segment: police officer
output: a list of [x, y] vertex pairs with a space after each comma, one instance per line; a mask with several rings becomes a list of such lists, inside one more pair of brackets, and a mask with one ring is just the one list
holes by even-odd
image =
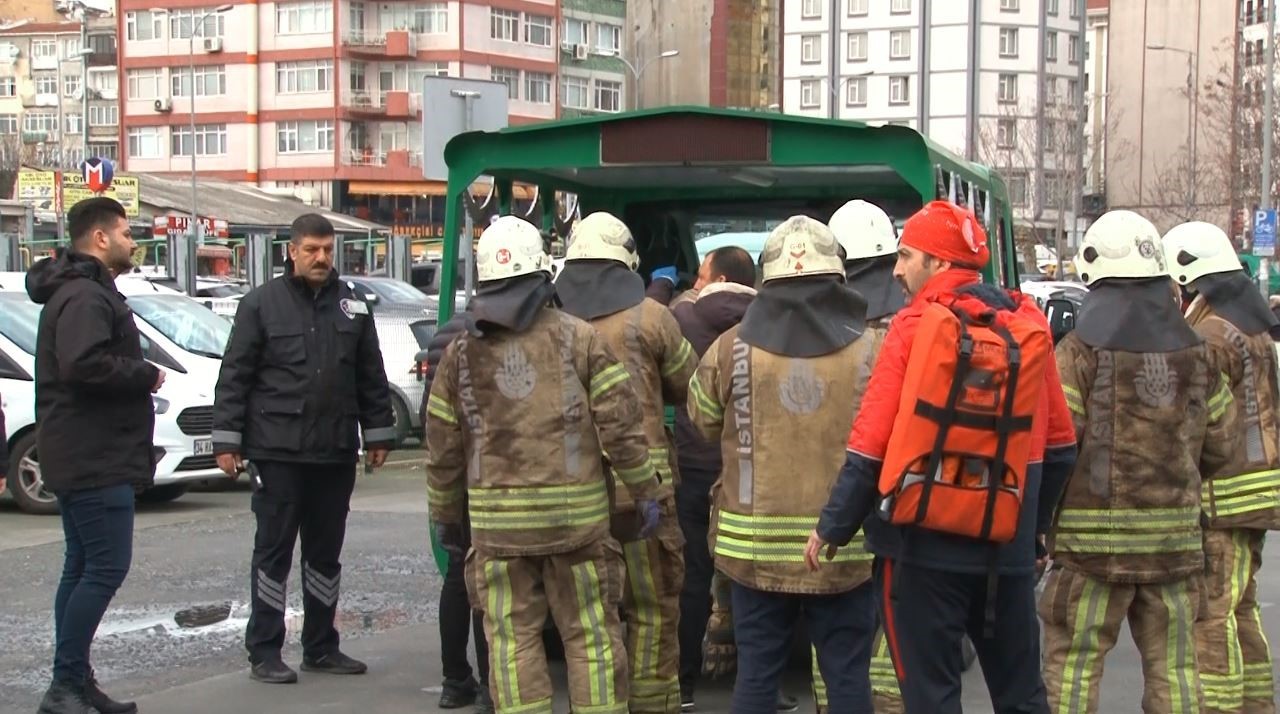
[[334, 623], [341, 579], [340, 557], [360, 446], [359, 427], [370, 467], [381, 466], [394, 439], [394, 418], [378, 339], [369, 306], [346, 284], [341, 282], [333, 266], [335, 234], [332, 224], [320, 214], [306, 214], [293, 221], [285, 274], [248, 293], [241, 301], [217, 383], [212, 437], [220, 468], [233, 477], [252, 459], [253, 488], [252, 509], [258, 521], [251, 567], [252, 605], [245, 639], [253, 680], [274, 683], [295, 683], [298, 675], [280, 659], [285, 636], [286, 589], [296, 539], [301, 531], [304, 621], [302, 670], [336, 674], [362, 674], [367, 665], [342, 654]]

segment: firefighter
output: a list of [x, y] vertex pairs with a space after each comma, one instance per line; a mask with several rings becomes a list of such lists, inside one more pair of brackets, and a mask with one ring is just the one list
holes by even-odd
[[438, 366], [427, 405], [427, 467], [430, 513], [444, 547], [460, 549], [463, 521], [469, 517], [472, 546], [466, 557], [466, 578], [473, 605], [484, 611], [485, 632], [490, 646], [490, 691], [497, 713], [551, 713], [552, 687], [541, 637], [549, 609], [564, 642], [574, 711], [624, 714], [628, 708], [628, 678], [619, 618], [623, 578], [622, 549], [610, 535], [609, 498], [601, 452], [606, 453], [619, 480], [635, 501], [643, 540], [659, 528], [658, 486], [630, 373], [588, 324], [550, 306], [556, 291], [550, 280], [551, 259], [536, 228], [519, 218], [503, 215], [486, 228], [477, 245], [478, 292], [469, 305], [468, 331], [453, 340]]
[[[848, 285], [861, 294], [867, 302], [866, 331], [862, 339], [869, 341], [874, 355], [878, 353], [893, 317], [905, 304], [905, 292], [893, 275], [898, 241], [892, 219], [877, 205], [861, 200], [852, 200], [840, 207], [832, 216], [828, 224], [841, 246]], [[870, 678], [876, 714], [902, 714], [903, 707], [896, 677], [882, 628], [878, 628], [872, 650]], [[815, 668], [815, 698], [821, 711], [826, 705]]]
[[788, 219], [771, 233], [763, 248], [763, 286], [739, 325], [728, 330], [705, 352], [690, 387], [689, 415], [704, 437], [720, 442], [724, 465], [714, 493], [711, 541], [717, 569], [730, 578], [738, 670], [731, 708], [736, 713], [775, 711], [780, 677], [789, 653], [795, 625], [804, 620], [813, 643], [832, 712], [872, 712], [868, 668], [874, 627], [869, 554], [852, 547], [821, 573], [809, 573], [799, 557], [817, 511], [827, 497], [843, 456], [842, 448], [876, 356], [864, 339], [866, 301], [846, 286], [836, 238], [824, 224], [802, 215]]
[[1231, 392], [1213, 352], [1182, 317], [1156, 227], [1134, 212], [1118, 210], [1103, 215], [1087, 231], [1075, 261], [1078, 273], [1090, 289], [1075, 328], [1057, 347], [1058, 369], [1080, 443], [1080, 456], [1065, 488], [1048, 543], [1053, 561], [1039, 604], [1045, 643], [1044, 673], [1050, 706], [1057, 712], [1096, 712], [1105, 655], [1111, 650], [1126, 619], [1141, 654], [1144, 674], [1143, 711], [1180, 713], [1200, 711], [1193, 626], [1199, 601], [1197, 578], [1204, 566], [1200, 513], [1201, 473], [1215, 473], [1237, 452]]
[[1218, 366], [1228, 378], [1237, 410], [1239, 430], [1242, 435], [1225, 468], [1215, 473], [1202, 472], [1201, 509], [1204, 517], [1205, 603], [1195, 626], [1200, 680], [1207, 712], [1273, 713], [1275, 709], [1272, 665], [1268, 644], [1262, 630], [1257, 581], [1266, 530], [1280, 528], [1280, 399], [1273, 334], [1280, 333], [1280, 325], [1239, 261], [1229, 237], [1219, 228], [1209, 223], [1191, 222], [1174, 227], [1164, 238], [1165, 259], [1174, 278], [1190, 300], [1184, 316], [1218, 359]]
[[683, 539], [676, 513], [674, 493], [676, 482], [671, 441], [664, 426], [664, 402], [683, 408], [697, 359], [669, 309], [652, 299], [647, 299], [644, 281], [635, 271], [640, 266], [635, 241], [626, 225], [613, 215], [601, 212], [586, 216], [573, 227], [565, 264], [555, 284], [564, 311], [589, 322], [626, 367], [640, 403], [640, 420], [649, 448], [650, 458], [661, 478], [657, 499], [662, 515], [659, 530], [647, 539], [639, 539], [636, 504], [615, 481], [612, 519], [614, 537], [622, 544], [627, 574], [623, 608], [627, 623], [627, 651], [630, 664], [630, 712], [669, 714], [680, 711], [679, 667], [679, 595], [684, 581]]

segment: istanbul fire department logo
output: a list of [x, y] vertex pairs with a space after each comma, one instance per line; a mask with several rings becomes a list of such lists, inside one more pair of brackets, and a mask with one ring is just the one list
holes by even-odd
[[522, 349], [515, 343], [506, 346], [503, 353], [502, 363], [495, 375], [496, 386], [503, 395], [512, 400], [522, 400], [528, 397], [533, 391], [536, 384], [536, 372]]
[[1165, 355], [1157, 353], [1143, 354], [1143, 368], [1135, 377], [1134, 384], [1137, 395], [1144, 405], [1153, 408], [1167, 408], [1173, 405], [1177, 396], [1177, 372], [1169, 366]]
[[511, 254], [509, 250], [505, 248], [497, 250], [496, 256], [496, 260], [499, 264], [504, 265], [508, 264], [511, 260]]
[[778, 385], [779, 400], [786, 410], [797, 415], [808, 415], [814, 413], [822, 404], [825, 395], [826, 383], [816, 375], [811, 364], [804, 360], [791, 358], [787, 376]]

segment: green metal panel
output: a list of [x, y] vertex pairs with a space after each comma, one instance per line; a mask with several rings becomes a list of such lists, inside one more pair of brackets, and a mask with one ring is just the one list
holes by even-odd
[[560, 52], [561, 56], [560, 63], [561, 67], [574, 70], [608, 72], [619, 75], [618, 79], [620, 82], [627, 70], [624, 63], [616, 57], [589, 54], [587, 58], [583, 60], [574, 59], [573, 52], [562, 48]]
[[615, 17], [622, 19], [626, 17], [626, 0], [562, 0], [561, 6], [563, 15], [571, 17], [583, 14], [592, 14]]

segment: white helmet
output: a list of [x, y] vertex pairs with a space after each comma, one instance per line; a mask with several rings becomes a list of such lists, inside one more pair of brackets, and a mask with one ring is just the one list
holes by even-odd
[[1136, 213], [1125, 210], [1112, 210], [1099, 217], [1087, 230], [1074, 262], [1078, 274], [1087, 286], [1106, 278], [1144, 278], [1169, 276], [1158, 229], [1149, 221]]
[[578, 221], [571, 231], [565, 257], [566, 261], [590, 259], [615, 260], [622, 263], [630, 270], [635, 271], [640, 266], [636, 243], [628, 227], [616, 217], [606, 212], [595, 212]]
[[859, 199], [847, 202], [832, 215], [828, 225], [845, 251], [845, 261], [851, 261], [895, 254], [897, 247], [897, 236], [892, 220], [883, 210], [874, 204]]
[[1166, 260], [1170, 273], [1179, 284], [1187, 285], [1208, 274], [1233, 272], [1244, 269], [1230, 240], [1224, 231], [1217, 226], [1206, 222], [1187, 222], [1174, 227], [1163, 237], [1163, 246]]
[[823, 223], [807, 216], [799, 215], [790, 218], [772, 231], [765, 243], [761, 254], [762, 282], [813, 275], [832, 274], [844, 277], [844, 268], [838, 254], [838, 243], [832, 231]]
[[531, 223], [515, 216], [507, 215], [496, 218], [483, 232], [478, 242], [476, 254], [476, 263], [479, 282], [495, 281], [541, 271], [551, 274], [551, 258], [545, 251], [541, 234]]

